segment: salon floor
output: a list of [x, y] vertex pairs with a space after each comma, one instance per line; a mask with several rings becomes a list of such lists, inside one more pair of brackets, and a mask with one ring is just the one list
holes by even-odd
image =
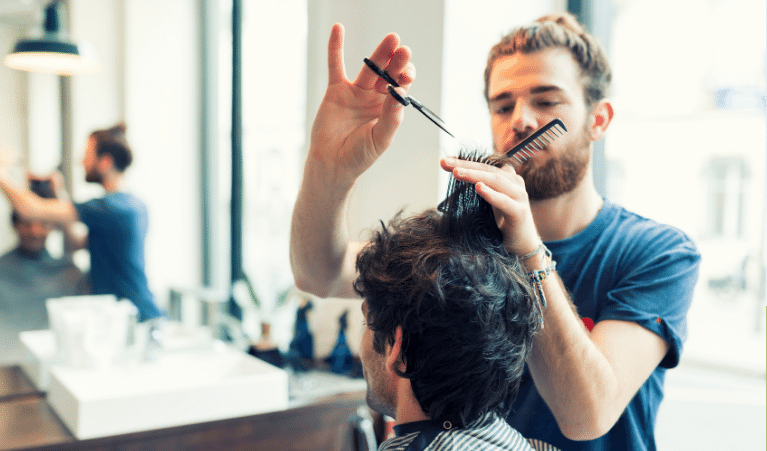
[[700, 451], [765, 450], [765, 429], [767, 422], [765, 406], [765, 376], [749, 372], [726, 370], [684, 360], [680, 366], [668, 372], [666, 378], [666, 396], [660, 408], [656, 429], [656, 438], [659, 451]]

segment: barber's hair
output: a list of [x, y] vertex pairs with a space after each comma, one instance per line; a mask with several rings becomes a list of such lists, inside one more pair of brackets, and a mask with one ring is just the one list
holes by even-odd
[[131, 164], [133, 159], [132, 152], [126, 138], [126, 124], [121, 122], [112, 127], [92, 132], [90, 136], [96, 140], [96, 154], [99, 158], [104, 155], [109, 155], [112, 159], [116, 170], [123, 172]]
[[560, 13], [541, 17], [531, 24], [514, 28], [506, 35], [490, 50], [484, 75], [485, 85], [485, 97], [489, 102], [489, 80], [495, 63], [498, 58], [520, 52], [525, 54], [559, 46], [569, 51], [580, 68], [585, 95], [585, 104], [590, 108], [604, 98], [608, 96], [612, 77], [611, 69], [606, 53], [595, 37], [586, 32], [583, 27], [571, 13]]
[[401, 212], [374, 234], [358, 255], [356, 265], [359, 275], [354, 284], [355, 290], [366, 300], [368, 311], [367, 323], [373, 332], [373, 349], [382, 355], [386, 345], [394, 343], [397, 326], [402, 328], [402, 343], [399, 357], [404, 364], [404, 371], [398, 371], [399, 376], [410, 379], [414, 394], [424, 413], [434, 421], [448, 421], [463, 427], [488, 412], [506, 416], [519, 388], [519, 383], [534, 335], [541, 323], [540, 310], [524, 270], [517, 257], [509, 254], [494, 220], [492, 209], [468, 183], [452, 181], [446, 201], [437, 209], [432, 209], [404, 219]]

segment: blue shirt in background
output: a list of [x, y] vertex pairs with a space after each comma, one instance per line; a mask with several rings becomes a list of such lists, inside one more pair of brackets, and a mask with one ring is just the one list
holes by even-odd
[[91, 262], [90, 275], [93, 294], [113, 294], [120, 299], [125, 298], [131, 300], [139, 309], [139, 322], [163, 315], [154, 302], [154, 298], [149, 289], [145, 269], [145, 240], [148, 224], [148, 216], [146, 206], [136, 197], [128, 193], [118, 192], [75, 205], [80, 219], [88, 228], [88, 244]]

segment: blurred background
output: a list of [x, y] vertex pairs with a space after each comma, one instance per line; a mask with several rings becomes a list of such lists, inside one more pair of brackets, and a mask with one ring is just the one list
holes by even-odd
[[[608, 50], [613, 67], [615, 119], [606, 138], [596, 145], [595, 178], [602, 194], [640, 214], [679, 227], [696, 241], [703, 256], [701, 274], [689, 317], [689, 337], [679, 369], [668, 372], [667, 396], [658, 423], [660, 449], [754, 449], [765, 448], [765, 363], [767, 104], [767, 7], [763, 0], [482, 0], [438, 0], [371, 2], [344, 0], [198, 0], [65, 0], [64, 30], [74, 39], [90, 42], [99, 58], [100, 73], [65, 77], [0, 69], [0, 153], [17, 155], [22, 166], [41, 176], [61, 167], [74, 201], [83, 201], [100, 194], [85, 182], [81, 162], [88, 133], [125, 119], [136, 160], [127, 174], [128, 188], [148, 203], [150, 219], [146, 273], [159, 304], [167, 307], [172, 289], [201, 287], [227, 291], [241, 270], [252, 280], [264, 311], [277, 306], [278, 296], [293, 284], [287, 257], [289, 224], [307, 146], [307, 134], [326, 85], [326, 42], [333, 22], [346, 26], [345, 58], [348, 77], [354, 78], [363, 60], [387, 32], [397, 32], [412, 50], [418, 78], [410, 93], [442, 117], [461, 142], [472, 142], [490, 148], [489, 116], [482, 94], [486, 52], [508, 29], [552, 11], [573, 11]], [[455, 152], [458, 143], [410, 110], [393, 146], [360, 181], [352, 202], [351, 229], [360, 236], [401, 208], [412, 212], [437, 204], [446, 188], [446, 178], [436, 163], [441, 156]], [[18, 39], [40, 29], [47, 0], [0, 0], [0, 47], [10, 50]], [[357, 300], [328, 300], [317, 303], [315, 317], [331, 319], [348, 307], [355, 326], [361, 319]], [[0, 251], [15, 245], [7, 202], [0, 202]], [[319, 347], [331, 348], [336, 328], [328, 326], [327, 340], [318, 332]], [[289, 341], [291, 319], [273, 333]], [[350, 345], [356, 351], [360, 327], [351, 327]], [[61, 253], [61, 238], [48, 241], [51, 253]], [[77, 264], [87, 267], [88, 255], [80, 255]]]

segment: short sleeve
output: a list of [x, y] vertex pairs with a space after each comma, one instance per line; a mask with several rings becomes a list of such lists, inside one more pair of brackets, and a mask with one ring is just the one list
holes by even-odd
[[94, 223], [98, 221], [99, 215], [99, 210], [104, 210], [103, 202], [100, 202], [100, 199], [94, 199], [81, 203], [76, 203], [75, 206], [80, 221], [91, 228]]
[[614, 287], [607, 292], [607, 303], [600, 313], [598, 320], [614, 319], [635, 322], [663, 338], [670, 346], [669, 351], [660, 364], [664, 368], [673, 368], [678, 364], [683, 344], [687, 337], [687, 313], [691, 304], [698, 278], [700, 255], [693, 242], [682, 232], [674, 228], [653, 223], [653, 225], [635, 236], [620, 259], [620, 274]]

